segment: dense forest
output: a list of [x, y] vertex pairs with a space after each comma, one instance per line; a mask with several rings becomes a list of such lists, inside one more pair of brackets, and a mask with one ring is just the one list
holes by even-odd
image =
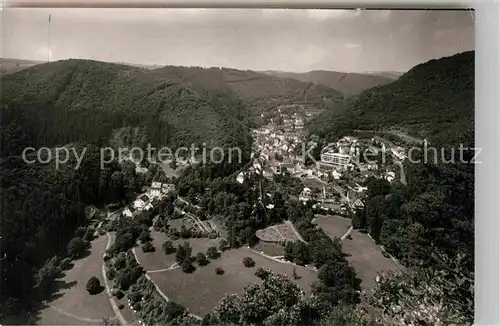
[[447, 144], [455, 139], [473, 127], [474, 115], [474, 52], [465, 52], [449, 57], [432, 60], [416, 66], [395, 81], [389, 84], [375, 87], [364, 91], [356, 98], [325, 112], [317, 117], [311, 125], [310, 132], [328, 140], [337, 138], [346, 133], [351, 133], [355, 130], [381, 130], [387, 128], [402, 128], [411, 135]]
[[[153, 146], [190, 146], [191, 142], [200, 145], [205, 142], [208, 147], [219, 146], [238, 146], [243, 150], [248, 152], [251, 140], [246, 123], [246, 110], [243, 103], [234, 95], [223, 90], [215, 89], [210, 92], [199, 92], [170, 80], [165, 74], [144, 69], [86, 60], [66, 60], [34, 66], [17, 73], [4, 76], [2, 80], [2, 127], [20, 126], [24, 132], [25, 141], [32, 146], [53, 146], [76, 142], [100, 144], [107, 144], [114, 134], [121, 135], [121, 142], [129, 146], [144, 146], [147, 141]], [[10, 142], [5, 141], [6, 150], [4, 155], [11, 151]]]
[[[406, 163], [407, 185], [372, 178], [367, 180], [368, 191], [364, 209], [353, 214], [353, 226], [369, 234], [408, 269], [400, 274], [383, 277], [375, 291], [365, 296], [359, 294], [359, 282], [342, 251], [341, 243], [326, 236], [311, 223], [316, 209], [289, 198], [300, 190], [300, 185], [285, 174], [269, 181], [254, 175], [240, 185], [234, 178], [245, 166], [219, 165], [191, 166], [175, 181], [179, 194], [200, 207], [196, 213], [202, 219], [211, 217], [224, 227], [229, 247], [255, 243], [255, 230], [290, 219], [308, 243], [299, 242], [288, 244], [285, 251], [288, 259], [302, 265], [311, 263], [319, 269], [319, 280], [313, 290], [314, 298], [305, 300], [291, 281], [261, 270], [262, 283], [248, 288], [240, 295], [228, 295], [202, 322], [206, 324], [310, 324], [341, 325], [436, 324], [436, 317], [445, 324], [471, 324], [473, 316], [473, 264], [474, 164], [458, 162], [459, 157], [469, 161], [473, 153], [452, 152], [452, 146], [474, 147], [473, 109], [474, 97], [474, 53], [468, 52], [418, 65], [393, 83], [366, 90], [357, 98], [333, 105], [311, 125], [311, 133], [324, 143], [359, 130], [376, 130], [398, 127], [413, 135], [428, 138], [435, 147], [444, 147], [447, 158], [456, 157], [456, 162]], [[88, 206], [123, 202], [128, 194], [136, 192], [160, 173], [151, 165], [147, 175], [137, 175], [133, 164], [109, 163], [104, 170], [99, 167], [99, 146], [143, 146], [148, 142], [155, 146], [177, 146], [206, 143], [210, 146], [239, 147], [249, 154], [251, 142], [248, 107], [300, 100], [322, 106], [324, 98], [340, 99], [341, 95], [329, 88], [290, 80], [284, 81], [247, 72], [217, 69], [167, 67], [153, 70], [82, 60], [68, 60], [37, 66], [2, 77], [0, 183], [2, 251], [8, 254], [2, 262], [3, 279], [0, 294], [0, 317], [28, 309], [49, 293], [52, 282], [56, 277], [53, 257], [71, 257], [75, 237], [84, 237], [80, 228], [88, 223]], [[57, 146], [67, 144], [89, 149], [79, 170], [70, 162], [59, 171], [50, 165], [25, 165], [19, 156], [25, 146]], [[119, 242], [110, 251], [127, 251], [152, 223], [153, 215], [148, 214], [130, 224], [116, 226]], [[118, 277], [150, 292], [151, 286], [139, 272], [133, 277], [124, 272]], [[159, 206], [160, 220], [174, 213], [171, 198]], [[368, 315], [356, 306], [361, 300], [377, 310]], [[275, 205], [266, 209], [268, 200]]]
[[[380, 283], [379, 288], [371, 298], [373, 306], [385, 310], [384, 322], [389, 322], [394, 315], [409, 321], [417, 320], [426, 325], [435, 324], [437, 316], [446, 324], [471, 324], [473, 317], [474, 229], [474, 165], [472, 160], [474, 143], [474, 52], [467, 52], [450, 57], [434, 60], [417, 66], [393, 83], [365, 91], [360, 96], [334, 111], [327, 112], [316, 120], [311, 131], [326, 142], [344, 135], [355, 134], [356, 130], [379, 130], [383, 128], [404, 127], [409, 134], [427, 138], [436, 149], [437, 160], [430, 151], [426, 162], [424, 145], [419, 145], [419, 150], [414, 152], [413, 162], [405, 161], [404, 166], [407, 178], [407, 186], [399, 182], [390, 183], [383, 179], [369, 178], [365, 184], [368, 188], [364, 209], [355, 212], [352, 223], [354, 227], [370, 234], [372, 238], [409, 269], [406, 273], [388, 279]], [[421, 311], [415, 303], [420, 302], [429, 309], [417, 319], [415, 311]], [[431, 290], [418, 285], [420, 283], [434, 283], [435, 288]], [[469, 150], [459, 151], [460, 144]], [[402, 302], [408, 305], [403, 310]]]
[[[6, 253], [6, 257], [2, 262], [2, 289], [0, 293], [0, 318], [36, 307], [36, 303], [50, 293], [51, 281], [57, 276], [52, 272], [53, 256], [67, 257], [67, 243], [79, 228], [89, 223], [87, 209], [90, 205], [100, 207], [107, 204], [122, 203], [139, 191], [146, 182], [151, 182], [151, 173], [139, 176], [132, 162], [119, 163], [114, 160], [101, 169], [101, 146], [125, 147], [138, 146], [144, 148], [148, 142], [154, 147], [168, 146], [173, 149], [190, 144], [241, 148], [244, 160], [248, 157], [251, 142], [245, 105], [235, 95], [223, 90], [197, 91], [168, 79], [164, 75], [144, 69], [85, 60], [66, 60], [31, 67], [2, 77], [2, 97], [0, 105], [1, 122], [0, 133], [0, 180], [2, 253]], [[64, 145], [75, 147], [80, 154], [83, 148], [87, 149], [81, 166], [77, 170], [74, 157], [58, 169], [52, 164], [27, 164], [19, 157], [26, 146], [55, 148]], [[221, 171], [234, 170], [239, 164], [219, 166]]]

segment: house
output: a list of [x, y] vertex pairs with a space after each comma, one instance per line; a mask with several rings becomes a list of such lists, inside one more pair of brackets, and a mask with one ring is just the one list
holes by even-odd
[[159, 197], [161, 194], [162, 183], [158, 182], [153, 182], [151, 186], [150, 193], [152, 197]]
[[163, 193], [165, 194], [175, 191], [175, 186], [176, 185], [172, 184], [163, 183], [161, 188], [162, 192]]
[[395, 173], [393, 172], [387, 172], [385, 176], [384, 177], [385, 179], [391, 183], [392, 183], [392, 182], [395, 178]]
[[338, 167], [342, 169], [346, 169], [348, 164], [350, 160], [350, 155], [332, 152], [321, 153], [321, 163], [331, 165]]
[[127, 207], [122, 211], [122, 215], [126, 217], [130, 217], [129, 218], [133, 216], [133, 211], [128, 207]]
[[305, 187], [302, 191], [299, 196], [299, 201], [307, 202], [308, 201], [312, 198], [312, 192], [310, 188]]
[[393, 147], [395, 148], [391, 148], [391, 152], [393, 156], [402, 161], [403, 160], [407, 157], [406, 156], [404, 148], [400, 147]]
[[144, 209], [149, 201], [149, 199], [147, 195], [143, 194], [137, 198], [136, 199], [133, 204], [133, 207], [140, 210]]
[[242, 172], [241, 172], [237, 175], [236, 180], [237, 182], [241, 184], [243, 184], [243, 183], [245, 179], [244, 173]]
[[337, 171], [337, 170], [333, 169], [331, 174], [334, 179], [336, 180], [340, 179], [341, 175], [342, 174]]

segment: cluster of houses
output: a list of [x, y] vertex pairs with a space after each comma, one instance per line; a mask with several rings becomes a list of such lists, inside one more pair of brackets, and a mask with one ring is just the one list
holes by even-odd
[[122, 216], [129, 217], [133, 217], [140, 214], [143, 210], [148, 211], [153, 208], [156, 203], [162, 198], [171, 192], [175, 190], [175, 185], [166, 183], [157, 182], [153, 182], [151, 186], [146, 193], [140, 195], [136, 198], [132, 204], [124, 208], [122, 212]]
[[[392, 145], [388, 146], [383, 142], [375, 138], [367, 141], [363, 141], [351, 136], [347, 136], [321, 149], [320, 160], [309, 166], [305, 166], [304, 157], [297, 154], [303, 152], [296, 147], [302, 146], [303, 135], [300, 128], [302, 121], [298, 121], [293, 117], [284, 118], [279, 126], [272, 124], [267, 125], [252, 131], [254, 139], [254, 161], [247, 171], [240, 173], [236, 179], [240, 184], [244, 182], [248, 174], [255, 173], [271, 179], [275, 175], [286, 171], [293, 176], [303, 179], [316, 179], [325, 185], [322, 190], [305, 187], [299, 195], [299, 201], [306, 202], [315, 199], [319, 205], [345, 209], [349, 207], [354, 210], [362, 208], [365, 195], [367, 188], [358, 185], [371, 176], [384, 179], [392, 183], [396, 178], [396, 174], [390, 166], [382, 167], [378, 163], [360, 158], [366, 153], [377, 154], [381, 152], [392, 156], [395, 161], [400, 163], [406, 159], [405, 149]], [[343, 175], [352, 181], [344, 182], [335, 183], [335, 180], [343, 179]], [[317, 144], [308, 143], [306, 148]], [[334, 183], [336, 187], [329, 187]]]

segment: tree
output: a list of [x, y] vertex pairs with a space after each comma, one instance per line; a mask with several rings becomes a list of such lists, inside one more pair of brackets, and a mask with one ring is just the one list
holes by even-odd
[[225, 251], [228, 247], [228, 243], [225, 239], [221, 239], [219, 243], [219, 249], [221, 252]]
[[198, 263], [200, 266], [204, 266], [208, 264], [209, 262], [209, 261], [205, 255], [205, 254], [201, 253], [198, 253], [196, 258]]
[[382, 275], [372, 295], [368, 299], [368, 303], [384, 312], [384, 325], [394, 324], [397, 319], [399, 324], [410, 325], [434, 325], [438, 324], [449, 325], [472, 325], [474, 320], [474, 304], [473, 289], [474, 277], [473, 272], [469, 270], [467, 257], [463, 252], [451, 257], [445, 254], [434, 252], [429, 257], [435, 262], [433, 267], [426, 268], [418, 267], [402, 272], [394, 272], [386, 275]]
[[174, 253], [176, 250], [174, 246], [173, 247], [173, 242], [169, 240], [167, 240], [163, 243], [162, 247], [166, 255], [168, 255]]
[[153, 246], [152, 242], [149, 241], [145, 243], [144, 244], [142, 247], [143, 252], [147, 253], [148, 252], [153, 252], [155, 251], [155, 247]]
[[186, 261], [191, 258], [192, 249], [189, 244], [189, 242], [183, 242], [185, 243], [181, 245], [179, 244], [176, 251], [176, 260], [178, 263], [182, 263]]
[[254, 275], [261, 279], [262, 280], [264, 280], [267, 276], [271, 274], [271, 271], [263, 269], [264, 268], [260, 267], [255, 271]]
[[77, 258], [81, 256], [84, 252], [86, 248], [85, 242], [79, 237], [73, 237], [69, 242], [67, 246], [67, 250], [69, 255], [75, 258]]
[[220, 257], [220, 253], [218, 252], [217, 248], [212, 246], [207, 249], [207, 257], [211, 259], [216, 259]]
[[191, 260], [188, 258], [181, 263], [181, 267], [184, 273], [190, 273], [194, 272], [196, 268], [192, 265]]
[[59, 257], [55, 256], [48, 261], [39, 269], [35, 275], [35, 287], [42, 298], [46, 296], [53, 288], [55, 280], [62, 275], [62, 269], [58, 266], [60, 265], [59, 261]]
[[102, 291], [102, 287], [98, 278], [94, 276], [87, 281], [86, 288], [89, 293], [89, 294], [94, 295], [99, 293]]
[[249, 267], [254, 267], [255, 265], [255, 261], [250, 257], [244, 257], [242, 261], [243, 265], [246, 267], [251, 268]]
[[[307, 302], [303, 301], [300, 288], [288, 278], [282, 275], [271, 274], [260, 283], [253, 284], [245, 288], [244, 292], [240, 295], [234, 294], [226, 295], [214, 309], [214, 316], [219, 322], [216, 324], [224, 324], [230, 323], [234, 324], [273, 325], [273, 321], [278, 319], [282, 321], [281, 325], [298, 325], [303, 323], [300, 317], [300, 311], [307, 306]], [[286, 317], [286, 321], [282, 319]]]
[[152, 240], [150, 233], [148, 230], [143, 230], [139, 236], [138, 239], [140, 242], [144, 243], [148, 242]]

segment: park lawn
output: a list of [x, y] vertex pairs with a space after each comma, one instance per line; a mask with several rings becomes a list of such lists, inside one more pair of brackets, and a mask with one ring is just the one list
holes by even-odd
[[376, 285], [376, 277], [378, 272], [383, 272], [391, 270], [397, 270], [399, 267], [392, 259], [383, 257], [381, 248], [366, 234], [361, 233], [357, 230], [352, 230], [351, 235], [353, 239], [345, 239], [342, 243], [342, 247], [344, 252], [351, 255], [347, 258], [350, 264], [355, 270], [357, 277], [362, 280], [361, 289], [366, 290], [373, 289]]
[[279, 242], [283, 240], [283, 238], [273, 226], [271, 226], [266, 228], [257, 230], [255, 233], [257, 237], [263, 241], [268, 242]]
[[171, 229], [176, 228], [174, 229], [180, 230], [183, 225], [188, 228], [194, 227], [197, 231], [198, 229], [198, 227], [190, 218], [186, 217], [181, 217], [183, 218], [173, 219], [169, 219], [168, 222], [167, 222], [170, 228]]
[[103, 325], [103, 321], [96, 319], [94, 322], [75, 318], [65, 314], [61, 313], [50, 307], [47, 307], [41, 311], [38, 317], [37, 325]]
[[[280, 263], [260, 255], [247, 248], [228, 250], [218, 259], [212, 261], [206, 266], [201, 267], [196, 265], [197, 270], [190, 274], [183, 273], [180, 268], [158, 273], [148, 274], [151, 278], [170, 299], [188, 308], [191, 313], [202, 316], [211, 311], [227, 293], [241, 293], [245, 286], [261, 281], [253, 273], [259, 268], [270, 269], [275, 273], [287, 274], [291, 279], [294, 266], [286, 263]], [[296, 266], [296, 274], [301, 278], [295, 281], [304, 291], [308, 296], [311, 291], [311, 286], [317, 279], [317, 272], [306, 267]], [[255, 267], [247, 268], [242, 263], [242, 259], [247, 256], [252, 258], [256, 263]], [[225, 272], [222, 276], [215, 273], [216, 267], [222, 267]]]
[[[171, 239], [166, 234], [155, 231], [151, 231], [151, 235], [153, 239], [152, 243], [155, 248], [155, 252], [144, 253], [140, 247], [135, 248], [136, 254], [140, 264], [141, 264], [146, 271], [160, 270], [169, 268], [176, 262], [174, 253], [167, 255], [164, 252], [162, 246], [164, 242]], [[198, 238], [182, 239], [183, 238], [173, 241], [174, 248], [185, 242], [189, 242], [192, 248], [192, 255], [195, 256], [200, 252], [206, 253], [207, 249], [212, 246], [218, 247], [219, 239]]]
[[252, 248], [255, 250], [263, 253], [270, 256], [283, 256], [285, 252], [284, 247], [283, 245], [276, 243], [268, 243], [261, 241], [260, 241]]
[[280, 234], [284, 239], [286, 241], [295, 241], [299, 240], [299, 239], [296, 234], [293, 230], [287, 223], [283, 223], [283, 224], [276, 225], [275, 228]]
[[[103, 262], [102, 257], [105, 251], [108, 238], [105, 234], [94, 240], [88, 256], [74, 261], [74, 267], [70, 270], [66, 271], [64, 277], [58, 281], [61, 290], [55, 294], [56, 299], [48, 303], [48, 307], [40, 312], [40, 324], [58, 324], [63, 325], [67, 324], [74, 325], [76, 321], [70, 321], [70, 319], [75, 319], [80, 320], [76, 324], [85, 323], [95, 324], [94, 320], [100, 320], [102, 325], [102, 318], [106, 317], [111, 319], [115, 317], [104, 286], [101, 267]], [[86, 282], [93, 276], [97, 277], [100, 281], [103, 288], [102, 292], [96, 295], [90, 295], [86, 289]], [[60, 320], [57, 319], [59, 314]]]
[[313, 223], [319, 226], [323, 231], [327, 235], [332, 238], [341, 238], [348, 230], [351, 225], [351, 220], [346, 218], [341, 217], [332, 215], [324, 215], [316, 214]]

